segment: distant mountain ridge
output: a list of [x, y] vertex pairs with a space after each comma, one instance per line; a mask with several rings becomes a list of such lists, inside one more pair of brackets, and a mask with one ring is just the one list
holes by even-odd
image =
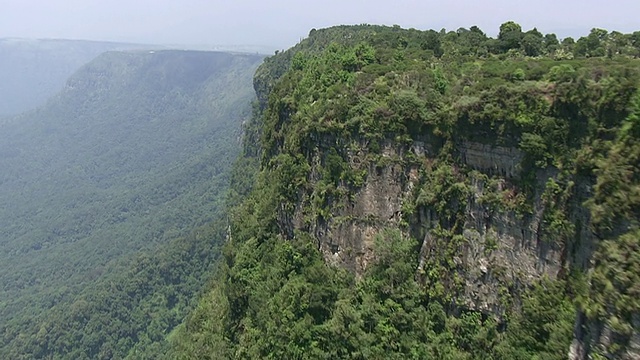
[[155, 46], [148, 45], [80, 40], [42, 39], [0, 38], [0, 115], [15, 114], [32, 109], [42, 104], [51, 96], [61, 89], [68, 77], [80, 67], [106, 51], [117, 50], [150, 49]]

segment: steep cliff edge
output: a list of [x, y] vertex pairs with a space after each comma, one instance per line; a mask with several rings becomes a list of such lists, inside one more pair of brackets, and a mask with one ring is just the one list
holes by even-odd
[[[288, 356], [362, 358], [403, 356], [446, 358], [529, 358], [533, 356], [586, 358], [589, 354], [631, 359], [638, 357], [637, 303], [633, 281], [638, 275], [638, 153], [639, 61], [620, 54], [612, 59], [533, 58], [508, 48], [504, 39], [488, 39], [478, 28], [448, 34], [359, 25], [314, 31], [296, 47], [268, 59], [257, 72], [254, 83], [261, 104], [253, 123], [248, 127], [247, 139], [261, 139], [259, 149], [246, 152], [258, 155], [260, 163], [254, 190], [232, 213], [226, 259], [211, 295], [187, 322], [181, 350], [193, 355], [204, 349], [198, 340], [232, 357]], [[212, 328], [206, 328], [207, 309], [212, 307], [226, 320]], [[556, 47], [547, 56], [560, 53]]]

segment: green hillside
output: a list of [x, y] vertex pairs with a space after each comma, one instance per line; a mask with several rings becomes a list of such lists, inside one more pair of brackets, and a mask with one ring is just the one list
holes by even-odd
[[[76, 72], [67, 82], [63, 90], [38, 109], [8, 120], [0, 125], [0, 217], [3, 231], [0, 237], [0, 332], [3, 337], [1, 358], [95, 358], [99, 351], [109, 351], [105, 358], [119, 357], [133, 347], [151, 321], [146, 308], [139, 321], [131, 322], [131, 312], [143, 302], [163, 304], [164, 308], [154, 307], [152, 311], [162, 318], [154, 330], [156, 342], [182, 318], [189, 300], [204, 283], [206, 270], [215, 257], [214, 247], [218, 240], [201, 236], [217, 232], [204, 224], [219, 220], [228, 180], [228, 171], [238, 153], [242, 122], [250, 116], [252, 96], [251, 77], [262, 56], [190, 51], [107, 52]], [[110, 319], [92, 332], [85, 326]]]
[[477, 27], [448, 32], [424, 31], [366, 25], [314, 30], [295, 47], [265, 60], [253, 79], [261, 107], [245, 134], [245, 151], [238, 165], [246, 169], [243, 182], [231, 193], [243, 199], [227, 210], [230, 215], [229, 240], [225, 245], [215, 281], [173, 339], [172, 359], [531, 359], [636, 358], [638, 354], [640, 203], [639, 189], [640, 33], [624, 34], [597, 29], [581, 39], [562, 39], [508, 22], [501, 26], [498, 38], [489, 38]]

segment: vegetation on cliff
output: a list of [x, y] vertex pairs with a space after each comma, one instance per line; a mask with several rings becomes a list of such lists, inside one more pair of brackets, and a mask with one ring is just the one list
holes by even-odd
[[[638, 309], [635, 279], [638, 265], [638, 102], [640, 78], [640, 32], [624, 34], [597, 29], [576, 41], [532, 30], [524, 32], [517, 23], [504, 23], [496, 40], [488, 37], [477, 27], [449, 32], [422, 31], [366, 25], [315, 30], [297, 46], [265, 60], [254, 80], [260, 105], [246, 131], [244, 156], [237, 165], [253, 164], [242, 174], [243, 186], [233, 192], [241, 202], [229, 209], [229, 232], [214, 282], [173, 339], [173, 358], [380, 358], [495, 359], [566, 358], [575, 326], [587, 329], [590, 321], [608, 326], [616, 335], [611, 343], [599, 343], [592, 333], [590, 352], [623, 357], [634, 330], [633, 319]], [[498, 307], [492, 311], [467, 306], [463, 300], [465, 265], [461, 253], [469, 239], [463, 232], [468, 202], [484, 206], [486, 215], [512, 213], [523, 219], [539, 216], [538, 240], [562, 254], [560, 270], [550, 276], [501, 280], [498, 267], [490, 270], [501, 285]], [[340, 209], [347, 208], [373, 172], [397, 165], [401, 173], [414, 169], [418, 179], [410, 195], [404, 199], [402, 217], [394, 227], [375, 218], [335, 219]], [[324, 262], [315, 229], [334, 221], [367, 221], [378, 228], [372, 261], [357, 274]], [[524, 156], [513, 172], [502, 169], [476, 169], [465, 163], [459, 145], [467, 141], [519, 150]], [[591, 271], [574, 251], [581, 248], [585, 226], [596, 235], [595, 268]], [[580, 224], [573, 215], [584, 201], [593, 219]], [[430, 257], [421, 255], [420, 246], [424, 236], [435, 238]], [[430, 145], [427, 155], [411, 149], [426, 142]], [[481, 199], [471, 199], [478, 184], [484, 184]], [[496, 244], [485, 240], [484, 252], [494, 251]], [[384, 148], [397, 148], [402, 156], [390, 156]], [[584, 314], [588, 322], [576, 322], [576, 313]], [[423, 223], [419, 215], [429, 213], [432, 221]], [[247, 188], [247, 177], [256, 181]]]

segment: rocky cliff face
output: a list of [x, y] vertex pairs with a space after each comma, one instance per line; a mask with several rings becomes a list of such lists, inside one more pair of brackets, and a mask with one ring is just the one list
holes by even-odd
[[[362, 150], [350, 152], [347, 156], [347, 161], [354, 169], [366, 171], [368, 175], [362, 185], [354, 192], [345, 191], [344, 195], [331, 199], [331, 218], [314, 221], [307, 225], [302, 222], [304, 203], [300, 204], [295, 225], [298, 229], [305, 229], [314, 235], [327, 262], [345, 267], [361, 275], [375, 255], [373, 251], [374, 238], [382, 228], [390, 226], [397, 227], [402, 219], [402, 200], [408, 196], [416, 180], [415, 169], [405, 168], [400, 162], [393, 163], [393, 159], [400, 159], [401, 151], [388, 143], [382, 150], [381, 158], [389, 160], [389, 164], [378, 167], [365, 161], [365, 154]], [[319, 159], [322, 150], [314, 156]]]
[[[478, 171], [464, 177], [469, 190], [464, 203], [459, 205], [463, 210], [461, 241], [452, 254], [456, 270], [462, 278], [457, 301], [461, 307], [500, 315], [514, 295], [521, 289], [545, 276], [554, 279], [568, 266], [567, 249], [562, 245], [549, 240], [544, 231], [543, 215], [545, 208], [541, 197], [546, 182], [556, 171], [540, 172], [536, 181], [536, 194], [531, 212], [523, 215], [523, 209], [498, 210], [490, 208], [483, 199], [497, 191], [508, 201], [513, 201], [519, 189], [514, 183], [522, 156], [518, 149], [491, 146], [478, 143], [465, 142], [459, 145], [462, 160], [454, 167], [461, 172]], [[415, 193], [421, 182], [421, 177], [428, 169], [422, 164], [434, 161], [432, 144], [417, 141], [409, 146], [399, 146], [390, 141], [384, 145], [376, 164], [366, 161], [367, 155], [363, 150], [347, 152], [346, 161], [352, 169], [366, 171], [367, 175], [361, 186], [355, 189], [343, 187], [344, 193], [330, 199], [331, 218], [305, 222], [304, 210], [311, 204], [305, 201], [299, 202], [293, 221], [282, 227], [292, 227], [291, 232], [302, 230], [312, 233], [327, 262], [345, 267], [361, 275], [375, 256], [373, 246], [375, 237], [385, 227], [401, 227], [408, 233], [417, 234], [421, 240], [417, 278], [424, 274], [429, 262], [438, 262], [450, 238], [436, 236], [430, 230], [438, 226], [439, 214], [429, 206], [417, 207], [414, 214], [406, 214], [407, 204], [414, 202]], [[324, 149], [316, 148], [312, 156], [318, 166]], [[319, 182], [318, 169], [311, 169], [312, 179]], [[315, 186], [312, 182], [310, 193], [300, 195], [304, 199], [310, 199]], [[490, 189], [487, 176], [492, 176], [496, 188]], [[412, 164], [407, 165], [406, 154], [412, 157]], [[575, 213], [573, 217], [582, 218], [585, 213]], [[581, 248], [575, 248], [574, 253], [584, 252]], [[591, 236], [584, 232], [576, 236]]]
[[[407, 234], [419, 234], [421, 241], [416, 279], [428, 283], [425, 275], [431, 264], [442, 261], [442, 256], [448, 256], [460, 278], [454, 302], [462, 309], [480, 311], [500, 318], [509, 307], [517, 303], [520, 292], [543, 278], [553, 279], [566, 278], [571, 268], [588, 270], [594, 266], [591, 259], [597, 242], [590, 227], [590, 211], [582, 204], [589, 194], [591, 186], [584, 178], [577, 181], [567, 202], [566, 215], [575, 228], [570, 239], [563, 241], [553, 240], [544, 217], [548, 206], [544, 199], [545, 186], [549, 179], [557, 179], [559, 170], [550, 168], [536, 173], [533, 199], [527, 211], [527, 204], [518, 204], [516, 198], [521, 190], [517, 181], [523, 154], [516, 148], [497, 147], [479, 143], [465, 142], [458, 147], [461, 158], [456, 167], [461, 172], [473, 170], [478, 171], [467, 178], [469, 189], [465, 203], [460, 205], [464, 210], [462, 239], [451, 254], [443, 252], [452, 240], [447, 237], [439, 237], [430, 231], [438, 225], [438, 214], [428, 207], [418, 208], [415, 217], [405, 213], [407, 203], [414, 202], [415, 193], [421, 182], [420, 174], [428, 170], [420, 164], [434, 161], [432, 144], [417, 141], [408, 146], [402, 146], [389, 142], [383, 146], [377, 165], [366, 161], [367, 156], [363, 150], [347, 152], [346, 159], [352, 169], [366, 170], [367, 175], [361, 187], [331, 199], [332, 218], [305, 222], [304, 210], [309, 203], [299, 202], [293, 221], [289, 225], [292, 232], [301, 230], [312, 233], [327, 263], [348, 268], [360, 276], [375, 257], [374, 240], [385, 227], [403, 228]], [[589, 321], [579, 310], [576, 314], [575, 338], [569, 351], [569, 359], [588, 359], [593, 347], [604, 349], [622, 341], [606, 323]], [[640, 335], [635, 329], [630, 337], [624, 340], [627, 346], [620, 359], [638, 359], [640, 352]], [[513, 207], [506, 209], [491, 208], [484, 199], [497, 191], [505, 200], [515, 202]], [[319, 167], [323, 152], [327, 149], [316, 148], [312, 156]], [[319, 170], [312, 169], [312, 180], [320, 181]], [[633, 328], [638, 330], [638, 315], [633, 316]], [[413, 159], [409, 166], [405, 160], [407, 153]], [[308, 199], [312, 194], [300, 196]]]
[[[464, 141], [458, 145], [460, 160], [455, 166], [459, 172], [475, 171], [466, 180], [469, 190], [465, 202], [459, 206], [464, 209], [462, 237], [453, 252], [444, 252], [451, 242], [450, 238], [437, 236], [431, 230], [438, 226], [439, 214], [429, 207], [418, 207], [415, 214], [406, 214], [407, 204], [415, 201], [416, 189], [421, 185], [421, 174], [428, 170], [422, 164], [434, 161], [433, 144], [417, 141], [408, 146], [400, 146], [389, 141], [383, 147], [376, 165], [366, 160], [367, 155], [364, 150], [346, 151], [346, 161], [352, 169], [365, 171], [368, 175], [360, 187], [349, 190], [345, 185], [343, 195], [334, 197], [330, 202], [331, 217], [327, 219], [305, 220], [305, 212], [313, 191], [300, 196], [307, 201], [298, 202], [293, 218], [281, 220], [283, 228], [288, 228], [288, 232], [305, 231], [313, 235], [327, 263], [347, 268], [361, 276], [375, 257], [374, 240], [384, 228], [403, 228], [408, 236], [417, 235], [421, 239], [416, 279], [427, 284], [426, 274], [431, 264], [441, 262], [443, 256], [449, 256], [460, 279], [454, 300], [461, 309], [475, 310], [501, 318], [507, 309], [517, 303], [520, 292], [543, 278], [554, 279], [566, 277], [570, 268], [588, 269], [593, 266], [591, 259], [595, 246], [594, 236], [589, 226], [590, 212], [582, 203], [588, 195], [591, 185], [584, 180], [576, 185], [567, 204], [567, 216], [576, 229], [567, 241], [555, 241], [546, 229], [551, 225], [544, 220], [548, 205], [544, 199], [545, 185], [549, 179], [557, 179], [559, 170], [551, 168], [536, 172], [533, 198], [530, 204], [518, 203], [519, 179], [523, 153], [517, 149]], [[616, 342], [615, 335], [603, 322], [591, 323], [579, 311], [576, 315], [575, 338], [569, 353], [570, 359], [588, 359], [591, 346], [607, 347]], [[623, 359], [638, 359], [640, 336], [634, 331]], [[496, 209], [487, 204], [486, 198], [497, 193], [513, 205], [509, 208]], [[314, 162], [319, 168], [326, 149], [319, 147], [312, 151]], [[311, 169], [312, 190], [321, 178], [319, 169]], [[634, 328], [638, 328], [638, 317], [634, 316]], [[413, 160], [407, 165], [407, 153]]]
[[[602, 91], [618, 80], [601, 81], [606, 70], [614, 80], [635, 72], [618, 73], [589, 65], [573, 63], [541, 70], [542, 62], [535, 71], [548, 71], [547, 75], [523, 82], [503, 83], [508, 74], [497, 80], [494, 66], [472, 77], [469, 73], [484, 66], [479, 62], [451, 68], [447, 78], [439, 69], [440, 63], [430, 63], [425, 67], [383, 67], [401, 58], [378, 60], [371, 72], [358, 71], [358, 61], [366, 63], [365, 46], [351, 54], [335, 46], [323, 56], [303, 55], [311, 40], [267, 61], [256, 74], [255, 86], [262, 109], [266, 109], [263, 138], [263, 164], [281, 153], [295, 158], [307, 168], [300, 185], [288, 199], [294, 206], [278, 209], [278, 225], [285, 237], [293, 237], [297, 230], [311, 234], [328, 263], [344, 267], [361, 277], [376, 258], [374, 243], [384, 228], [399, 228], [406, 236], [415, 239], [418, 264], [414, 278], [424, 286], [428, 295], [450, 300], [452, 311], [475, 310], [500, 320], [509, 309], [518, 309], [523, 291], [544, 279], [559, 280], [568, 284], [567, 297], [597, 297], [603, 290], [590, 283], [601, 238], [593, 225], [593, 206], [584, 205], [598, 191], [598, 175], [607, 173], [602, 162], [608, 145], [626, 115], [631, 91], [615, 90], [621, 96], [602, 101]], [[597, 348], [600, 355], [633, 359], [639, 357], [637, 315], [624, 313], [626, 334], [620, 340], [620, 329], [610, 329], [607, 318], [618, 305], [586, 314], [589, 304], [578, 305], [571, 359], [585, 359]], [[613, 212], [627, 225], [614, 238], [637, 225], [629, 214]], [[585, 294], [577, 294], [572, 275], [583, 274]], [[573, 66], [584, 66], [580, 76], [557, 77], [560, 71], [573, 71]]]

